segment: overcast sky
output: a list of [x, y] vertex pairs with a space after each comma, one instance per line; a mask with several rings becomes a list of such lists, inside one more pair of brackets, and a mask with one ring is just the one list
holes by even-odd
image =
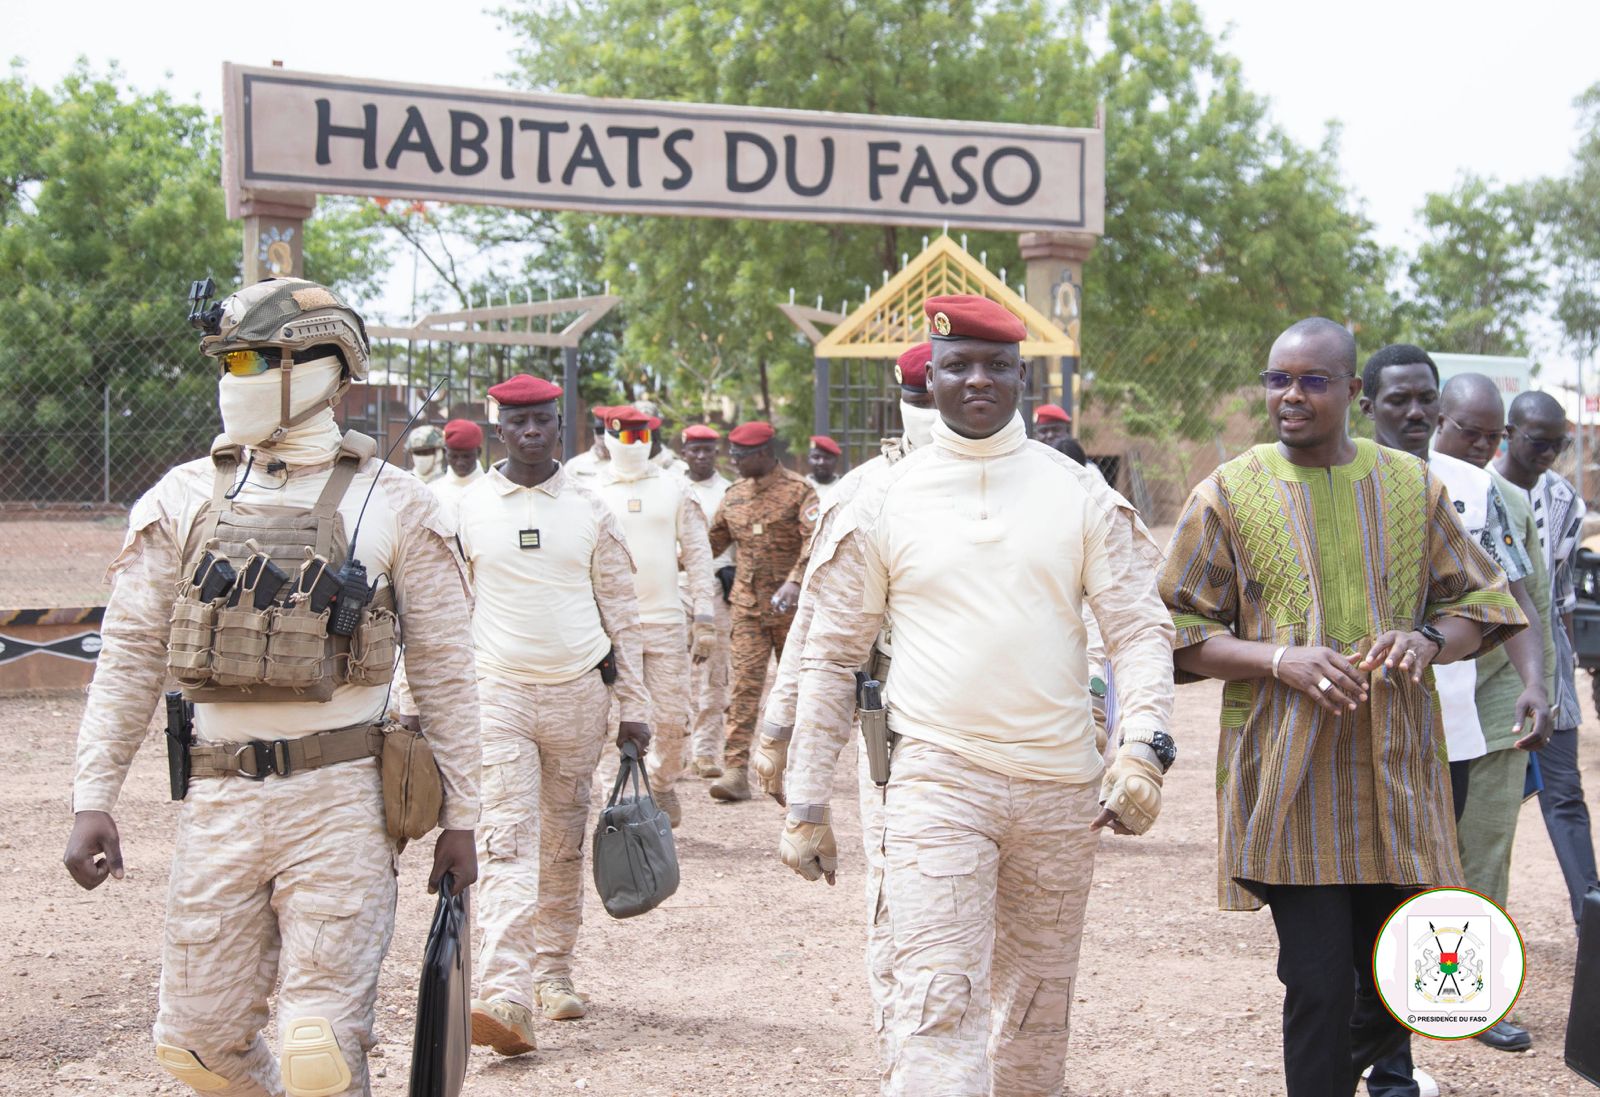
[[[1509, 182], [1563, 171], [1575, 141], [1573, 97], [1600, 78], [1600, 3], [1586, 0], [1344, 0], [1310, 7], [1274, 0], [1197, 0], [1214, 32], [1223, 30], [1251, 88], [1271, 99], [1274, 118], [1302, 143], [1318, 143], [1329, 120], [1342, 123], [1340, 166], [1386, 244], [1413, 250], [1419, 238], [1414, 215], [1426, 193], [1447, 188], [1465, 170]], [[475, 9], [473, 1], [346, 0], [305, 9], [269, 5], [251, 19], [248, 8], [154, 0], [80, 0], [67, 6], [33, 0], [8, 0], [0, 51], [26, 59], [31, 79], [51, 85], [82, 55], [98, 66], [115, 59], [139, 88], [167, 87], [174, 95], [220, 109], [222, 61], [263, 64], [278, 60], [295, 69], [469, 87], [492, 86], [509, 66], [509, 41], [494, 16]], [[1569, 369], [1545, 332], [1541, 349], [1548, 371]]]

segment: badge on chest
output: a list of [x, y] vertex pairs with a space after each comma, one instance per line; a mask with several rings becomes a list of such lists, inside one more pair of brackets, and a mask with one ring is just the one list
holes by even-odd
[[520, 549], [524, 550], [539, 549], [541, 545], [540, 531], [536, 529], [523, 529], [518, 532], [518, 544]]
[[763, 532], [763, 524], [760, 522], [754, 522], [751, 527], [751, 533], [754, 535], [761, 535]]
[[627, 508], [629, 513], [642, 513], [642, 500], [637, 498], [632, 498], [627, 501]]

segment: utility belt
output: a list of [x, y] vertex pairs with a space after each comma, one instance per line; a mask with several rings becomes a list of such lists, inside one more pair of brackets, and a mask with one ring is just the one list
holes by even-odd
[[386, 832], [402, 846], [407, 840], [420, 838], [438, 826], [443, 806], [442, 779], [429, 744], [423, 734], [395, 721], [360, 724], [295, 739], [249, 740], [242, 742], [196, 742], [193, 727], [193, 703], [185, 700], [179, 690], [166, 693], [168, 758], [172, 800], [184, 800], [193, 779], [235, 776], [260, 782], [271, 776], [282, 777], [367, 758], [378, 758]]
[[294, 739], [250, 740], [241, 743], [229, 742], [197, 743], [190, 748], [190, 779], [236, 776], [259, 781], [271, 776], [284, 776], [360, 759], [382, 757], [385, 735], [381, 724], [362, 724]]

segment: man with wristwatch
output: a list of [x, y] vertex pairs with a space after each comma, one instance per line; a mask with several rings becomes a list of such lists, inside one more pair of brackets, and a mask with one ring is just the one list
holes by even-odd
[[1351, 1094], [1367, 1066], [1403, 1048], [1408, 1032], [1385, 1011], [1373, 988], [1372, 948], [1384, 918], [1416, 888], [1463, 884], [1449, 780], [1430, 667], [1478, 655], [1527, 626], [1502, 573], [1461, 524], [1443, 487], [1419, 459], [1348, 435], [1349, 406], [1362, 389], [1352, 334], [1331, 320], [1312, 318], [1295, 324], [1277, 338], [1261, 377], [1278, 442], [1255, 447], [1217, 469], [1191, 492], [1169, 546], [1160, 586], [1178, 634], [1175, 662], [1183, 680], [1223, 680], [1217, 779], [1219, 814], [1219, 900], [1225, 910], [1270, 908], [1280, 945], [1277, 973], [1284, 986], [1284, 1066], [1289, 1097]]
[[[851, 731], [857, 673], [883, 629], [892, 632], [893, 663], [886, 719], [895, 737], [883, 803], [885, 895], [893, 942], [893, 1063], [881, 1089], [893, 1095], [1061, 1093], [1086, 902], [1100, 828], [1143, 834], [1157, 818], [1164, 770], [1171, 763], [1172, 629], [1154, 584], [1160, 553], [1129, 504], [1077, 463], [1028, 437], [1017, 408], [1028, 372], [1019, 355], [1024, 323], [991, 299], [959, 294], [925, 302], [933, 344], [927, 384], [938, 409], [930, 440], [862, 486], [817, 551], [828, 555], [806, 588], [817, 607], [805, 640], [786, 778], [788, 813], [779, 853], [784, 863], [808, 880], [836, 877], [837, 858], [829, 808], [839, 750]], [[1101, 625], [1114, 667], [1126, 731], [1109, 770], [1097, 750], [1082, 609], [1088, 603]]]

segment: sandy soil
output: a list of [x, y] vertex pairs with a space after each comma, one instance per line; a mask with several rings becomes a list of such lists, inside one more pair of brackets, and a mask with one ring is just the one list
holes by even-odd
[[92, 518], [26, 517], [15, 511], [0, 514], [0, 609], [26, 609], [104, 605], [109, 590], [104, 581], [106, 567], [120, 549], [128, 525], [125, 512]]
[[[540, 1052], [512, 1062], [475, 1054], [467, 1092], [485, 1097], [586, 1091], [622, 1095], [867, 1095], [875, 1092], [862, 947], [861, 857], [853, 791], [841, 785], [835, 797], [844, 862], [838, 888], [804, 883], [780, 867], [774, 854], [780, 815], [772, 804], [716, 805], [689, 779], [679, 845], [684, 884], [665, 906], [638, 920], [612, 922], [590, 893], [578, 955], [578, 983], [594, 1000], [587, 1020], [540, 1024]], [[89, 1095], [187, 1092], [153, 1066], [147, 1033], [155, 1010], [161, 917], [176, 810], [166, 799], [164, 757], [156, 738], [140, 752], [118, 812], [129, 874], [91, 894], [76, 889], [58, 863], [70, 821], [67, 799], [79, 697], [46, 695], [0, 701], [0, 843], [9, 863], [0, 914], [0, 1093]], [[1169, 779], [1166, 812], [1149, 838], [1105, 838], [1100, 852], [1074, 1025], [1068, 1092], [1080, 1096], [1282, 1093], [1274, 938], [1268, 916], [1215, 911], [1212, 769], [1218, 690], [1206, 684], [1181, 690], [1177, 735], [1184, 755]], [[1594, 1092], [1560, 1062], [1575, 946], [1563, 890], [1537, 808], [1524, 810], [1513, 878], [1513, 911], [1529, 944], [1529, 982], [1516, 1013], [1535, 1033], [1535, 1050], [1512, 1056], [1477, 1044], [1417, 1041], [1416, 1059], [1454, 1094], [1578, 1095]], [[424, 890], [426, 854], [417, 849], [404, 856], [398, 932], [382, 978], [374, 1093], [399, 1096], [406, 1091], [416, 975], [432, 905]], [[1600, 786], [1592, 741], [1585, 775], [1590, 790]]]

